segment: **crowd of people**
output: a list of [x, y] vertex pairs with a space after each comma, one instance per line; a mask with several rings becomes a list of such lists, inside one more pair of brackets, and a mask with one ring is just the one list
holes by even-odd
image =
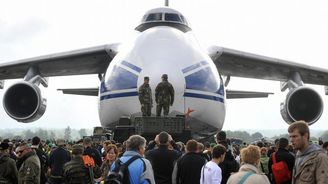
[[101, 143], [94, 143], [89, 136], [73, 144], [69, 144], [62, 139], [56, 140], [56, 145], [52, 146], [36, 136], [29, 140], [2, 140], [0, 146], [0, 183], [12, 184], [41, 184], [81, 184], [110, 183], [114, 180], [133, 184], [205, 184], [241, 184], [292, 183], [296, 184], [307, 183], [314, 183], [319, 184], [328, 183], [328, 141], [319, 145], [309, 143], [310, 133], [307, 123], [300, 121], [291, 124], [288, 129], [290, 140], [284, 138], [276, 139], [274, 146], [267, 143], [259, 142], [255, 145], [231, 145], [224, 131], [217, 132], [216, 143], [201, 143], [191, 139], [185, 143], [175, 141], [168, 132], [160, 132], [154, 139], [147, 144], [145, 138], [139, 135], [132, 135], [123, 144], [108, 140]]

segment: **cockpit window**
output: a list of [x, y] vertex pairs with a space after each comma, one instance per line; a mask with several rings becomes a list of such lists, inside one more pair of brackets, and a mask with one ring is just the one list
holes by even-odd
[[185, 77], [186, 83], [186, 88], [188, 89], [204, 91], [209, 92], [216, 93], [220, 94], [220, 84], [218, 84], [214, 74], [210, 67], [206, 67], [206, 68], [200, 70]]
[[162, 19], [162, 13], [152, 13], [154, 14], [149, 14], [146, 20], [147, 21], [161, 21]]
[[181, 20], [178, 14], [169, 13], [165, 13], [165, 21], [168, 21], [181, 22]]
[[188, 24], [186, 20], [183, 15], [180, 15], [180, 17], [182, 21], [184, 24]]

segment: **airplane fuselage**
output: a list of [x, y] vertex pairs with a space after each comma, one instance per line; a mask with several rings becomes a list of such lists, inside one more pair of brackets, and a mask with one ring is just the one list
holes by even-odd
[[[155, 89], [157, 85], [161, 80], [162, 74], [167, 74], [169, 82], [173, 85], [175, 93], [174, 104], [170, 107], [170, 111], [169, 115], [185, 114], [189, 108], [195, 111], [190, 114], [192, 121], [200, 122], [207, 126], [218, 129], [222, 128], [225, 116], [225, 96], [224, 85], [216, 67], [206, 51], [202, 49], [191, 32], [183, 32], [177, 29], [166, 26], [156, 26], [148, 29], [140, 33], [134, 42], [126, 46], [123, 51], [117, 54], [110, 64], [106, 72], [100, 87], [99, 94], [99, 115], [102, 126], [107, 127], [111, 124], [117, 122], [120, 117], [140, 114], [140, 103], [138, 97], [138, 88], [143, 84], [144, 76], [149, 76], [153, 97], [154, 100]], [[156, 103], [153, 99], [152, 115], [155, 115], [156, 109]]]

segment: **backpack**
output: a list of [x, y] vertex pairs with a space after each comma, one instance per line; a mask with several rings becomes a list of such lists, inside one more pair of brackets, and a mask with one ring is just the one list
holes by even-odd
[[93, 169], [95, 167], [95, 163], [94, 160], [91, 156], [87, 155], [83, 155], [82, 158], [83, 162], [85, 167], [88, 168], [90, 179], [90, 180], [92, 184], [94, 180], [94, 176]]
[[85, 167], [90, 168], [90, 167], [93, 168], [95, 167], [95, 164], [94, 160], [91, 156], [87, 155], [83, 155], [82, 158], [83, 162]]
[[137, 159], [141, 158], [140, 156], [136, 155], [132, 157], [131, 157], [128, 161], [124, 163], [119, 159], [115, 161], [115, 165], [114, 170], [109, 172], [105, 180], [105, 184], [128, 184], [130, 183], [129, 178], [129, 172], [128, 167], [131, 163]]
[[287, 162], [282, 161], [278, 162], [276, 162], [276, 153], [275, 151], [272, 155], [273, 164], [272, 165], [272, 171], [274, 179], [276, 184], [280, 184], [285, 182], [291, 180], [291, 174], [286, 163]]

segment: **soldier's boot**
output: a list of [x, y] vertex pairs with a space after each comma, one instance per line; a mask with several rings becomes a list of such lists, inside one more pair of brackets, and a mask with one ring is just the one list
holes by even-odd
[[164, 115], [164, 116], [168, 116], [169, 110], [169, 105], [164, 105], [163, 108], [164, 113], [163, 111]]
[[141, 107], [142, 116], [146, 116], [147, 115], [146, 111], [145, 104], [142, 104]]
[[146, 116], [151, 116], [151, 105], [149, 104], [147, 105], [146, 106]]
[[162, 106], [158, 104], [156, 107], [156, 116], [158, 117], [162, 116], [161, 115]]

